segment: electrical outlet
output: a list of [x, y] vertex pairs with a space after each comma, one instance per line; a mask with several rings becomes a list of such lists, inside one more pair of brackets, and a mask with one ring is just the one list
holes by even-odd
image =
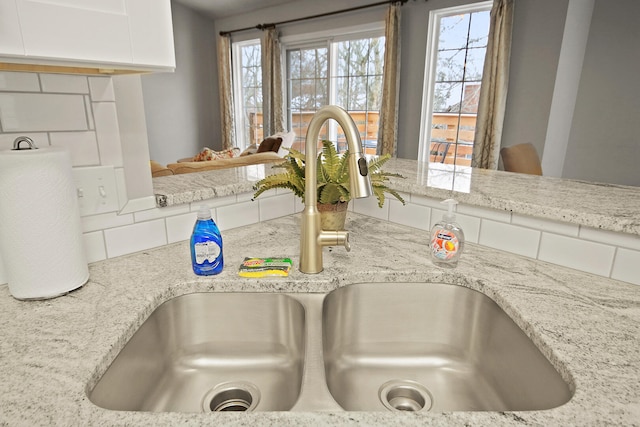
[[85, 216], [105, 213], [117, 211], [119, 206], [114, 166], [97, 166], [91, 167], [73, 168], [73, 175], [76, 186], [80, 212], [80, 216]]

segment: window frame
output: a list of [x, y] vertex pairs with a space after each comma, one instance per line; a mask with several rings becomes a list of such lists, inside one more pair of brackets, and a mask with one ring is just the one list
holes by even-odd
[[425, 61], [425, 71], [423, 85], [423, 94], [421, 112], [421, 120], [419, 140], [418, 160], [425, 163], [430, 163], [430, 145], [433, 110], [433, 99], [435, 92], [435, 80], [436, 75], [438, 47], [440, 28], [440, 19], [444, 17], [462, 13], [466, 14], [476, 12], [491, 10], [493, 4], [493, 0], [489, 0], [480, 2], [445, 8], [433, 10], [429, 12], [427, 43], [427, 47]]
[[[255, 45], [261, 46], [261, 38], [254, 38], [236, 42], [232, 42], [232, 80], [234, 101], [233, 106], [235, 119], [234, 124], [236, 137], [235, 146], [243, 150], [248, 149], [247, 141], [251, 141], [246, 132], [244, 120], [244, 94], [242, 78], [242, 55], [241, 50], [245, 47]], [[262, 59], [260, 62], [260, 72], [262, 69]]]
[[[285, 36], [281, 37], [281, 60], [283, 65], [284, 82], [288, 82], [289, 71], [288, 66], [288, 51], [294, 49], [305, 49], [326, 47], [328, 51], [327, 65], [328, 101], [329, 105], [335, 105], [337, 97], [337, 89], [332, 81], [337, 69], [336, 50], [332, 48], [332, 44], [345, 41], [385, 36], [385, 21], [376, 21], [370, 23], [326, 30], [316, 32]], [[287, 83], [285, 97], [287, 117], [287, 126], [291, 129], [293, 121], [289, 101], [289, 88]], [[328, 126], [329, 140], [337, 141], [338, 125], [335, 121], [329, 121]], [[306, 135], [297, 135], [297, 138], [304, 138]]]

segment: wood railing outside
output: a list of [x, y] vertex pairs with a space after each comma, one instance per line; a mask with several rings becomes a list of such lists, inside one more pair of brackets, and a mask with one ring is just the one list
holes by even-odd
[[[470, 166], [476, 122], [476, 116], [472, 114], [464, 114], [460, 116], [456, 113], [438, 113], [433, 115], [432, 122], [432, 134], [430, 148], [430, 161], [448, 164], [454, 164]], [[379, 112], [351, 111], [349, 112], [360, 133], [367, 154], [375, 154], [376, 150], [379, 124]], [[305, 138], [309, 124], [315, 112], [314, 111], [293, 113], [291, 129], [296, 133], [296, 139], [292, 147], [300, 151], [304, 151]], [[263, 128], [263, 117], [261, 113], [249, 113], [249, 127], [250, 143], [258, 144], [264, 139]], [[346, 147], [346, 140], [339, 126], [337, 142], [339, 151], [344, 151]], [[328, 127], [326, 123], [321, 130], [318, 147], [321, 148], [321, 139], [328, 139]]]

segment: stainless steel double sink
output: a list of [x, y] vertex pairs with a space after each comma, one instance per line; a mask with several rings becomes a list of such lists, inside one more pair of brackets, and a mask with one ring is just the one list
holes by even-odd
[[511, 411], [550, 409], [569, 402], [572, 390], [537, 347], [495, 302], [481, 293], [461, 286], [432, 283], [363, 283], [345, 286], [327, 294], [231, 293], [194, 293], [173, 298], [157, 308], [131, 338], [89, 394], [90, 400], [98, 406], [112, 410], [189, 412], [234, 411]]

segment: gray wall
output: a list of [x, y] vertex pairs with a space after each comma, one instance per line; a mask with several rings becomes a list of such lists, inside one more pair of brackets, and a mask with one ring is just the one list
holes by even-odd
[[508, 146], [528, 142], [533, 144], [541, 157], [543, 153], [559, 58], [568, 4], [568, 0], [519, 0], [515, 3], [508, 93], [502, 139], [502, 146]]
[[174, 2], [172, 6], [176, 59], [176, 73], [149, 74], [141, 76], [148, 132], [150, 158], [164, 164], [171, 163], [181, 158], [193, 156], [206, 146], [212, 148], [220, 145], [219, 138], [220, 119], [217, 101], [217, 77], [215, 51], [215, 32], [211, 21], [189, 9]]
[[640, 2], [636, 0], [596, 0], [579, 88], [563, 173], [563, 177], [621, 184], [640, 186], [640, 115], [640, 84], [637, 79], [640, 68], [640, 27], [637, 20], [640, 15]]

